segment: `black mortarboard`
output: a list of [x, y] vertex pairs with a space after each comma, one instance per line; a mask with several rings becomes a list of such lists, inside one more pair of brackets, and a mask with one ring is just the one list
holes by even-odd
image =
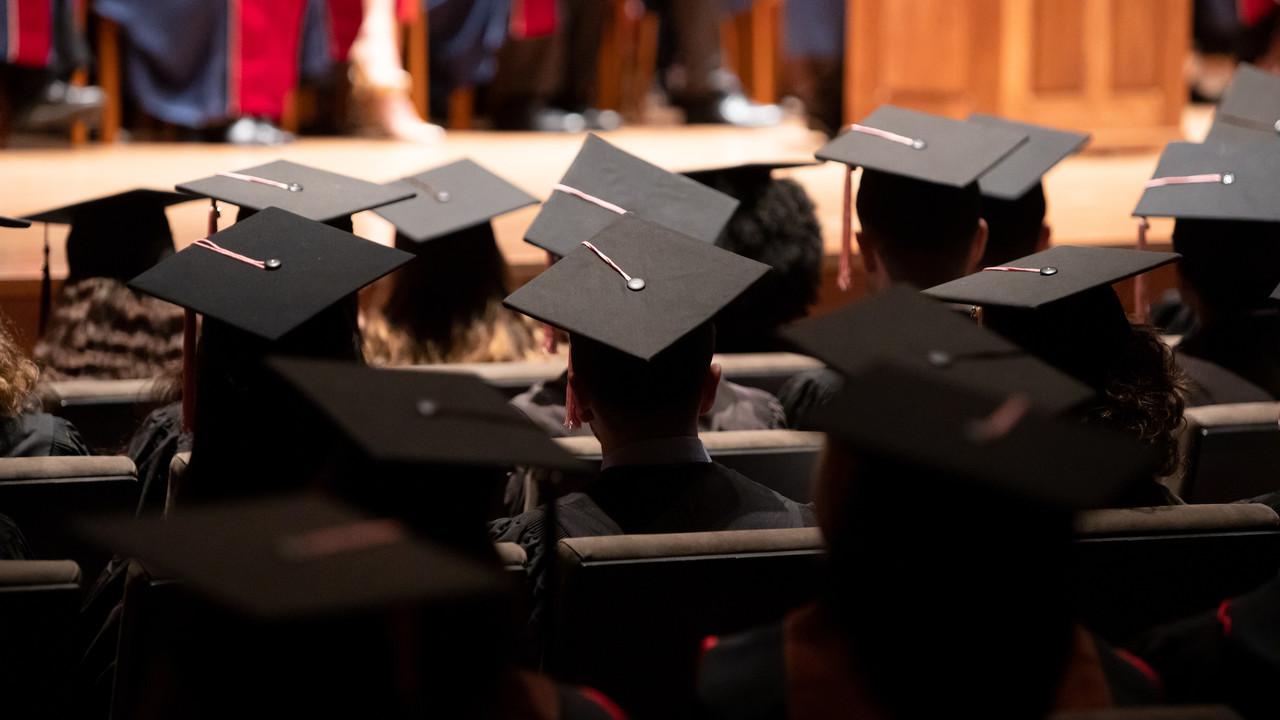
[[356, 364], [327, 361], [275, 358], [269, 361], [270, 366], [323, 413], [370, 458], [381, 462], [473, 466], [525, 466], [581, 472], [582, 465], [506, 401], [506, 397], [477, 378], [463, 373], [375, 369]]
[[884, 105], [818, 150], [818, 158], [954, 187], [964, 187], [974, 182], [1026, 140], [1026, 133], [988, 124], [965, 122], [888, 105]]
[[25, 228], [30, 227], [31, 223], [29, 220], [9, 217], [0, 215], [0, 227], [9, 228]]
[[1180, 257], [1177, 253], [1158, 252], [1098, 247], [1059, 246], [1018, 259], [1000, 268], [989, 268], [926, 290], [926, 294], [945, 301], [989, 307], [1036, 309], [1086, 292], [1096, 288], [1101, 288], [1175, 261]]
[[999, 395], [1025, 393], [1044, 412], [1057, 413], [1081, 404], [1096, 394], [1091, 388], [1050, 366], [1005, 339], [957, 315], [953, 310], [901, 284], [820, 317], [802, 320], [784, 329], [781, 334], [802, 352], [816, 357], [847, 376], [853, 376], [881, 363], [891, 362], [936, 376], [942, 381]]
[[421, 243], [484, 223], [497, 216], [539, 202], [534, 197], [469, 159], [465, 159], [390, 183], [385, 187], [417, 193], [416, 197], [380, 207], [376, 213], [396, 226], [397, 232], [415, 242]]
[[880, 366], [850, 378], [832, 402], [815, 410], [813, 424], [852, 449], [937, 470], [947, 477], [971, 482], [990, 491], [1044, 505], [1078, 509], [1105, 506], [1139, 478], [1149, 478], [1157, 466], [1153, 454], [1133, 440], [1075, 422], [1051, 419], [1028, 411], [1012, 396], [981, 393], [943, 381], [940, 376], [902, 367]]
[[1176, 142], [1165, 147], [1153, 176], [1132, 214], [1141, 217], [1166, 217], [1198, 219], [1280, 222], [1280, 143], [1268, 146], [1259, 145], [1203, 144]]
[[93, 277], [104, 277], [126, 281], [156, 264], [174, 252], [171, 230], [164, 210], [168, 206], [193, 200], [192, 196], [181, 193], [143, 189], [133, 190], [96, 198], [25, 216], [29, 221], [71, 225], [66, 248], [69, 280]]
[[[1248, 63], [1240, 63], [1217, 107], [1211, 139], [1231, 141], [1275, 141], [1280, 138], [1280, 77]], [[1241, 133], [1219, 128], [1224, 124], [1250, 132]]]
[[[714, 243], [739, 204], [735, 199], [684, 176], [669, 172], [625, 152], [594, 135], [589, 135], [571, 166], [561, 180], [561, 185], [600, 200], [628, 213], [708, 243]], [[617, 219], [617, 212], [562, 190], [556, 190], [544, 204], [525, 236], [526, 241], [552, 253], [563, 256], [573, 252], [583, 240], [589, 240]]]
[[563, 258], [504, 300], [509, 307], [574, 334], [582, 335], [646, 362], [707, 321], [767, 273], [769, 267], [632, 215], [622, 216], [589, 240], [603, 256], [579, 243], [565, 253]]
[[187, 308], [267, 340], [275, 340], [332, 305], [413, 259], [413, 254], [385, 247], [278, 208], [269, 208], [175, 254], [128, 283], [134, 289]]
[[1007, 129], [1027, 136], [1027, 142], [1021, 145], [981, 176], [979, 184], [983, 196], [1004, 200], [1015, 200], [1023, 196], [1040, 182], [1043, 175], [1069, 155], [1078, 151], [1090, 138], [1089, 134], [1064, 131], [1031, 124], [1012, 121], [993, 116], [976, 113], [969, 116], [968, 122]]
[[82, 526], [88, 538], [128, 556], [140, 558], [188, 583], [200, 593], [244, 615], [265, 620], [287, 620], [436, 602], [454, 602], [501, 593], [507, 585], [491, 569], [415, 537], [394, 521], [372, 519], [334, 501], [311, 495], [296, 495], [181, 509], [166, 516], [90, 521]]
[[177, 190], [234, 204], [243, 209], [258, 211], [271, 207], [284, 209], [308, 219], [324, 223], [345, 218], [356, 213], [413, 197], [414, 191], [398, 187], [385, 186], [283, 160], [278, 160], [266, 164], [179, 184]]

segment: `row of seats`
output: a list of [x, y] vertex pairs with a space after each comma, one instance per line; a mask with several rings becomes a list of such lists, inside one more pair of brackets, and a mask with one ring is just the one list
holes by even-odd
[[[557, 548], [561, 566], [553, 614], [556, 625], [547, 654], [548, 666], [563, 680], [593, 685], [634, 707], [643, 707], [647, 698], [688, 698], [703, 637], [729, 633], [770, 621], [814, 596], [824, 555], [821, 535], [815, 528], [564, 539]], [[1080, 602], [1088, 626], [1117, 643], [1157, 624], [1212, 608], [1223, 598], [1243, 592], [1270, 578], [1280, 566], [1280, 517], [1267, 506], [1240, 504], [1095, 511], [1083, 514], [1079, 522]], [[62, 677], [56, 666], [69, 662], [66, 632], [78, 607], [80, 572], [75, 562], [13, 561], [0, 563], [0, 615], [29, 618], [29, 622], [2, 624], [0, 679]], [[180, 636], [183, 597], [180, 583], [156, 576], [135, 562], [126, 586], [114, 703], [117, 717], [130, 717], [143, 697], [150, 673], [161, 671], [167, 639]], [[525, 554], [517, 545], [499, 544], [498, 555], [511, 571], [524, 571]], [[12, 689], [20, 695], [50, 689], [36, 683]], [[666, 601], [677, 592], [682, 602]]]

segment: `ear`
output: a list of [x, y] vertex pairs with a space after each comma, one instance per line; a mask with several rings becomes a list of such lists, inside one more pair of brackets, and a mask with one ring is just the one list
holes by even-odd
[[879, 260], [875, 248], [874, 242], [860, 230], [855, 233], [855, 240], [859, 249], [859, 253], [865, 268], [867, 275], [871, 276], [876, 274], [879, 264]]
[[592, 422], [594, 418], [594, 412], [592, 402], [590, 396], [582, 391], [582, 387], [578, 384], [575, 372], [571, 366], [568, 369], [568, 386], [574, 393], [578, 417], [584, 425]]
[[985, 219], [979, 218], [978, 225], [974, 232], [968, 257], [966, 261], [965, 274], [971, 274], [977, 272], [986, 248], [989, 230], [988, 224]]
[[717, 363], [713, 363], [708, 366], [707, 374], [704, 377], [699, 407], [699, 417], [709, 413], [713, 407], [716, 399], [718, 387], [722, 377], [722, 367]]
[[1042, 223], [1035, 248], [1036, 253], [1049, 249], [1051, 242], [1051, 227], [1046, 223]]

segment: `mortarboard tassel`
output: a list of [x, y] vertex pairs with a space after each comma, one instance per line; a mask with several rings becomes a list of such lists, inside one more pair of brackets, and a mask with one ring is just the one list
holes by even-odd
[[572, 382], [572, 354], [570, 351], [567, 365], [568, 373], [566, 384], [565, 416], [564, 425], [565, 429], [574, 430], [579, 429], [582, 424], [577, 405], [576, 396]]
[[852, 230], [851, 226], [852, 212], [852, 166], [846, 166], [844, 189], [842, 223], [842, 235], [837, 284], [841, 291], [848, 291], [852, 283]]
[[[194, 425], [195, 395], [196, 394], [195, 359], [197, 340], [197, 314], [192, 310], [187, 308], [184, 312], [182, 381], [183, 392], [182, 397], [182, 427], [185, 432], [192, 432]], [[208, 217], [206, 237], [210, 237], [218, 232], [219, 211], [216, 199], [212, 199]]]
[[[1140, 323], [1147, 322], [1146, 290], [1145, 274], [1140, 274], [1134, 278], [1134, 303], [1135, 319]], [[1139, 217], [1138, 224], [1136, 250], [1147, 250], [1147, 232], [1149, 228], [1149, 223], [1146, 217]]]
[[44, 226], [43, 259], [39, 314], [38, 333], [40, 337], [44, 336], [51, 311], [52, 293], [50, 263], [50, 249], [48, 231], [49, 224], [45, 222]]

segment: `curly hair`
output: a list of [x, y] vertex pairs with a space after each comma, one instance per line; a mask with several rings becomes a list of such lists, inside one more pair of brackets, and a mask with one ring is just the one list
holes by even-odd
[[55, 381], [75, 378], [108, 379], [148, 378], [174, 374], [180, 372], [182, 356], [183, 311], [175, 305], [136, 293], [117, 280], [101, 277], [94, 277], [67, 283], [60, 291], [44, 337], [36, 345], [34, 357], [45, 373], [45, 379]]
[[0, 315], [0, 417], [8, 418], [17, 416], [26, 411], [33, 409], [36, 402], [35, 387], [39, 378], [39, 368], [22, 351], [18, 344], [7, 319]]

